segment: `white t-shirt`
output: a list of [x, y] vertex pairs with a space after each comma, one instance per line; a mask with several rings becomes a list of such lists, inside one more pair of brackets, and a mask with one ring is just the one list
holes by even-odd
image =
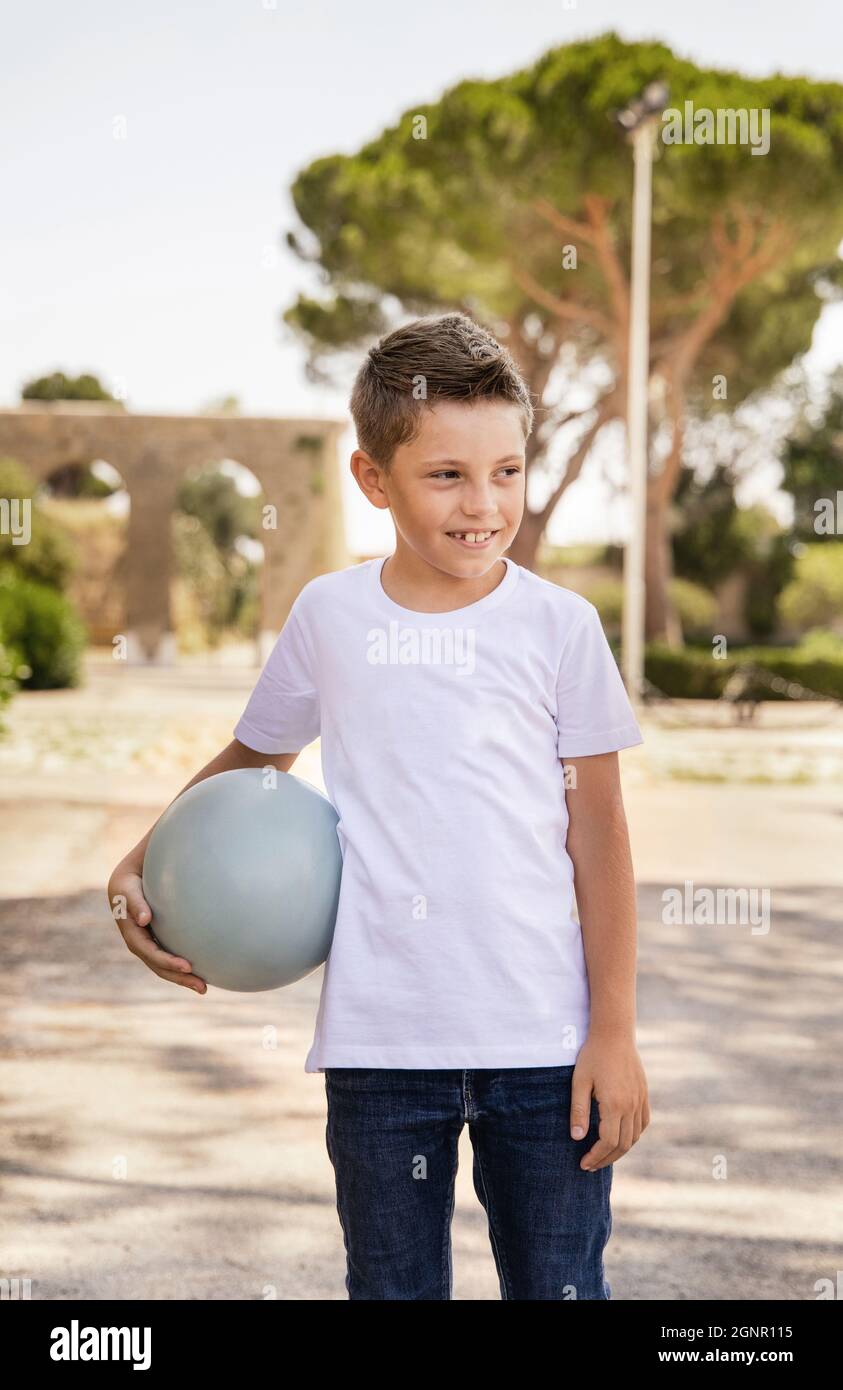
[[588, 601], [505, 558], [506, 574], [497, 588], [472, 605], [439, 614], [404, 609], [387, 596], [380, 582], [385, 556], [317, 577], [302, 588], [233, 734], [240, 742], [262, 753], [297, 752], [320, 735], [324, 784], [337, 812], [343, 867], [337, 921], [305, 1072], [334, 1067], [401, 1068], [500, 1068], [573, 1064], [588, 1034], [589, 990], [581, 931], [574, 912], [573, 867], [565, 847], [568, 823], [563, 759], [618, 750], [643, 741], [596, 610]]

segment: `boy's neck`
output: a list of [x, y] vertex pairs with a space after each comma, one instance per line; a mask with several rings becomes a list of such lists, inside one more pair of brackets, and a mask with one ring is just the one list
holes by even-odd
[[459, 609], [477, 602], [496, 589], [506, 576], [507, 566], [502, 558], [495, 560], [484, 574], [465, 576], [451, 574], [430, 564], [408, 546], [399, 542], [394, 553], [387, 558], [381, 570], [381, 586], [389, 598], [401, 607], [420, 612], [446, 612]]

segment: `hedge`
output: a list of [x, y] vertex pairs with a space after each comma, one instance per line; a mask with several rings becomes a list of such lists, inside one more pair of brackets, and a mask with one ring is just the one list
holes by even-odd
[[47, 586], [21, 577], [10, 567], [0, 568], [0, 641], [29, 669], [21, 683], [27, 689], [65, 688], [78, 685], [81, 677], [81, 660], [86, 638], [85, 628], [72, 605], [62, 594]]
[[793, 700], [806, 690], [830, 699], [843, 700], [843, 657], [812, 657], [795, 649], [743, 648], [732, 652], [724, 658], [716, 658], [710, 650], [689, 647], [676, 649], [653, 643], [645, 651], [645, 673], [647, 680], [661, 692], [673, 698], [704, 699], [714, 700], [722, 697], [731, 678], [748, 667], [758, 668], [758, 675], [748, 671], [740, 681], [735, 681], [730, 694], [753, 700]]

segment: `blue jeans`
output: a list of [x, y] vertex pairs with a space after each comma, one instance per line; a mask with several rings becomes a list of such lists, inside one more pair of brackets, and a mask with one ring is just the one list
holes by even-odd
[[612, 1294], [603, 1268], [603, 1253], [613, 1227], [610, 1206], [612, 1164], [590, 1173], [579, 1168], [581, 1158], [598, 1138], [599, 1110], [593, 1096], [589, 1133], [578, 1141], [570, 1136], [572, 1065], [494, 1070], [441, 1070], [326, 1068], [327, 1149], [336, 1177], [337, 1205], [347, 1256], [346, 1286], [351, 1300], [449, 1300], [452, 1296], [451, 1232], [459, 1135], [467, 1121], [474, 1154], [473, 1185], [486, 1214], [503, 1300], [609, 1300]]

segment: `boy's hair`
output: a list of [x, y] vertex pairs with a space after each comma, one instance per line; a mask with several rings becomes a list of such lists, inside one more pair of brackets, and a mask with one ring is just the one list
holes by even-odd
[[423, 411], [440, 399], [462, 400], [469, 404], [481, 399], [511, 402], [520, 407], [526, 439], [532, 431], [533, 409], [529, 389], [510, 353], [485, 329], [460, 312], [416, 319], [385, 336], [370, 350], [355, 379], [350, 404], [358, 439], [358, 447], [387, 470], [398, 447], [417, 437]]

